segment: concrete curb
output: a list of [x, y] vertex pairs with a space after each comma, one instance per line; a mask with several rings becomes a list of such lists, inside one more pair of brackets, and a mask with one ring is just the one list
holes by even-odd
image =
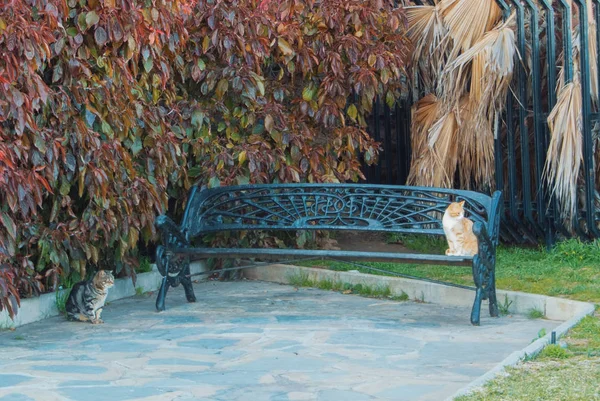
[[[0, 312], [0, 330], [5, 329], [13, 329], [31, 323], [61, 314], [57, 309], [56, 302], [58, 296], [63, 296], [67, 290], [62, 290], [55, 293], [51, 293], [43, 294], [38, 297], [32, 298], [22, 299], [18, 312], [13, 322], [5, 310]], [[147, 292], [156, 291], [160, 286], [162, 278], [155, 265], [152, 265], [152, 272], [138, 274], [135, 287], [130, 277], [115, 280], [115, 284], [109, 291], [107, 298], [107, 302], [129, 297], [136, 295], [136, 288], [141, 288], [143, 292]], [[193, 262], [190, 267], [191, 273], [196, 274], [206, 270], [205, 264], [201, 262]]]
[[[371, 275], [353, 271], [345, 272], [278, 264], [247, 269], [243, 275], [248, 279], [275, 282], [289, 285], [291, 276], [302, 274], [306, 274], [308, 279], [315, 281], [332, 280], [354, 285], [359, 284], [374, 286], [388, 285], [392, 294], [398, 296], [405, 292], [413, 300], [430, 303], [457, 306], [471, 307], [473, 300], [473, 294], [471, 290], [422, 281], [395, 277]], [[518, 314], [525, 314], [532, 309], [542, 311], [547, 318], [564, 322], [554, 330], [557, 339], [563, 336], [571, 328], [586, 316], [594, 313], [595, 308], [594, 304], [540, 295], [510, 291], [498, 290], [497, 294], [499, 303], [510, 304], [508, 308], [509, 313]], [[472, 392], [504, 371], [507, 366], [514, 366], [528, 356], [535, 356], [547, 345], [551, 342], [551, 332], [521, 350], [514, 352], [493, 368], [482, 376], [468, 384], [445, 401], [450, 401], [459, 396], [467, 394]], [[486, 308], [482, 304], [482, 314], [486, 312]]]
[[[365, 274], [357, 271], [335, 271], [324, 269], [303, 267], [280, 264], [249, 268], [244, 271], [245, 278], [289, 284], [290, 278], [298, 274], [307, 274], [309, 279], [313, 281], [320, 281], [324, 280], [339, 281], [355, 285], [360, 284], [372, 286], [384, 285], [389, 286], [392, 295], [399, 296], [405, 293], [412, 300], [449, 306], [472, 307], [474, 295], [472, 290], [455, 287], [424, 281], [395, 277]], [[508, 305], [508, 313], [515, 314], [526, 314], [533, 309], [543, 312], [545, 317], [552, 320], [566, 321], [582, 314], [588, 314], [595, 309], [592, 304], [547, 296], [510, 291], [498, 290], [497, 294], [499, 304]], [[482, 308], [482, 315], [487, 312], [487, 301], [483, 301]]]

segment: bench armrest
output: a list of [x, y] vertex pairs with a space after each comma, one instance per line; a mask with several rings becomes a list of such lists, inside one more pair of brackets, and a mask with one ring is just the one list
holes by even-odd
[[189, 241], [187, 237], [176, 223], [166, 215], [161, 215], [155, 219], [155, 225], [161, 233], [162, 241], [163, 245], [167, 248], [174, 245], [177, 246], [184, 246], [189, 245]]
[[500, 221], [502, 213], [503, 206], [502, 191], [495, 191], [492, 196], [491, 207], [488, 219], [487, 231], [490, 239], [495, 246], [497, 246], [499, 242], [500, 230]]

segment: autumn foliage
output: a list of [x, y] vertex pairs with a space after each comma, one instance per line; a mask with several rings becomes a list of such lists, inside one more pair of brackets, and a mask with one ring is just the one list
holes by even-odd
[[140, 1], [128, 0], [12, 0], [0, 8], [0, 306], [15, 313], [19, 296], [55, 289], [63, 280], [83, 278], [88, 270], [106, 266], [121, 275], [134, 274], [139, 243], [154, 240], [154, 217], [170, 207], [173, 214], [179, 210], [190, 186], [197, 183], [213, 186], [243, 183], [358, 180], [362, 156], [368, 163], [377, 159], [378, 146], [364, 130], [374, 97], [379, 94], [392, 103], [401, 90], [408, 49], [402, 10], [393, 8], [393, 1], [333, 0]]

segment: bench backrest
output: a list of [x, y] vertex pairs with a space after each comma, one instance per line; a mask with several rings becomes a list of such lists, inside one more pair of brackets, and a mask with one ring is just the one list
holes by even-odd
[[275, 230], [341, 230], [413, 233], [443, 234], [442, 217], [445, 210], [451, 202], [464, 200], [468, 218], [484, 225], [493, 241], [497, 243], [500, 200], [501, 195], [498, 191], [492, 197], [478, 192], [421, 187], [356, 184], [271, 184], [222, 187], [202, 190], [196, 186], [191, 190], [181, 227], [186, 236], [190, 239], [210, 232], [254, 229]]

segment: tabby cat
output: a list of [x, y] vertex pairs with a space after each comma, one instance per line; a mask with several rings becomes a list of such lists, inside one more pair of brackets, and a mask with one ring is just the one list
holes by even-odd
[[110, 271], [100, 270], [89, 280], [80, 282], [74, 285], [70, 293], [66, 303], [66, 310], [68, 319], [72, 320], [85, 322], [89, 321], [93, 324], [103, 323], [100, 317], [107, 295], [108, 289], [114, 285], [114, 277]]
[[443, 217], [443, 227], [449, 247], [446, 251], [446, 255], [463, 256], [474, 256], [478, 251], [478, 244], [477, 239], [473, 232], [473, 222], [464, 216], [464, 201], [451, 203], [446, 210]]

